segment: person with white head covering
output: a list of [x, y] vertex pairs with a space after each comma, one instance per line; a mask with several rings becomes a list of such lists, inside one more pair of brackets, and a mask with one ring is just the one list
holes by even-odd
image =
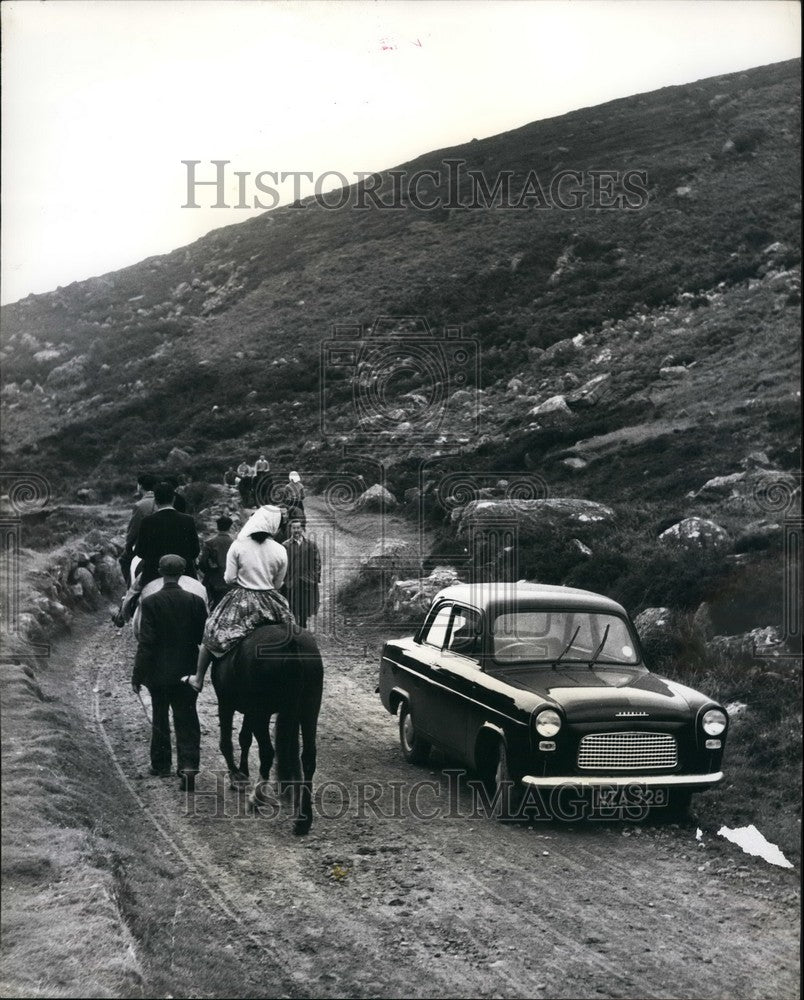
[[196, 691], [202, 691], [205, 675], [212, 657], [221, 658], [237, 643], [259, 626], [268, 623], [296, 624], [287, 601], [279, 592], [284, 582], [288, 563], [287, 552], [274, 538], [280, 524], [281, 512], [276, 506], [262, 506], [250, 517], [228, 550], [224, 580], [233, 587], [224, 595], [207, 620], [195, 675], [185, 679]]

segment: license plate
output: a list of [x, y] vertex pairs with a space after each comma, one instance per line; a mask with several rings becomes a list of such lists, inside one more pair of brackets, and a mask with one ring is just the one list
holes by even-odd
[[647, 787], [635, 783], [624, 787], [608, 786], [601, 786], [593, 788], [592, 807], [601, 809], [637, 807], [646, 807], [650, 808], [667, 806], [668, 800], [668, 790], [663, 787]]

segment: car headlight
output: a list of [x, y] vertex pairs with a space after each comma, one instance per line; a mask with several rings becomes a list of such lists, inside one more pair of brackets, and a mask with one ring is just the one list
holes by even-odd
[[549, 709], [540, 712], [536, 717], [535, 724], [537, 731], [542, 737], [549, 738], [554, 736], [559, 732], [562, 723], [560, 715], [554, 710]]
[[727, 725], [727, 716], [721, 709], [710, 709], [703, 714], [702, 725], [705, 733], [710, 736], [717, 736], [723, 733]]

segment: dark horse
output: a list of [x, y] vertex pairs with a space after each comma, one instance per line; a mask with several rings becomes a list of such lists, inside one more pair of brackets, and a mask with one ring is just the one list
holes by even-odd
[[[297, 791], [294, 833], [306, 834], [312, 825], [312, 780], [316, 764], [316, 733], [323, 688], [323, 664], [316, 642], [310, 633], [293, 625], [267, 624], [257, 628], [229, 653], [212, 665], [212, 683], [217, 695], [220, 730], [220, 747], [233, 781], [245, 781], [248, 776], [247, 756], [252, 732], [258, 743], [261, 780], [268, 781], [275, 754], [268, 727], [272, 715], [277, 714], [276, 739], [277, 768], [280, 785], [290, 783]], [[240, 736], [241, 754], [240, 767], [235, 767], [232, 737], [234, 712], [242, 712], [244, 717]], [[252, 795], [252, 802], [260, 802], [261, 789], [259, 784]], [[299, 731], [301, 731], [301, 779], [299, 783]]]

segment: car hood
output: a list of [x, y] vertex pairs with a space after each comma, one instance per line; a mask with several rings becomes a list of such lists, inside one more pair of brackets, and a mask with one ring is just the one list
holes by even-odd
[[[689, 717], [691, 705], [682, 693], [682, 687], [639, 668], [605, 666], [592, 669], [582, 667], [553, 670], [548, 667], [532, 668], [518, 668], [497, 673], [505, 682], [532, 692], [557, 703], [564, 711], [568, 721], [626, 721], [632, 717], [635, 722], [643, 722], [647, 719], [673, 721]], [[616, 714], [630, 712], [641, 714], [634, 716]]]

